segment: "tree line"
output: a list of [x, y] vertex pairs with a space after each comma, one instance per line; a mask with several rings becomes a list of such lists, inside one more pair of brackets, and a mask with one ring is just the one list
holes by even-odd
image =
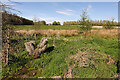
[[[2, 12], [2, 25], [4, 26], [5, 25], [9, 25], [7, 24], [12, 25], [40, 25], [38, 24], [43, 25], [49, 25], [45, 23], [47, 22], [43, 20], [44, 21], [35, 21], [29, 20], [25, 18], [19, 16], [15, 14], [10, 13], [6, 11]], [[59, 21], [57, 21], [59, 22], [55, 21], [50, 25], [61, 25]]]
[[33, 25], [34, 24], [32, 20], [29, 20], [22, 17], [15, 15], [17, 14], [12, 14], [6, 11], [5, 11], [3, 12], [2, 13], [2, 25], [9, 25], [7, 24], [12, 25]]
[[34, 22], [34, 24], [38, 25], [36, 24], [41, 25], [61, 25], [59, 21], [58, 22], [56, 21], [52, 22], [52, 24], [46, 24], [46, 21], [43, 20], [41, 21]]
[[[34, 22], [31, 20], [26, 19], [15, 14], [7, 13], [9, 12], [5, 11], [2, 13], [2, 24], [5, 25], [7, 24], [12, 25], [31, 25], [38, 24], [45, 25], [49, 25], [45, 23], [47, 22], [45, 21], [38, 21]], [[112, 21], [106, 20], [98, 20], [92, 21], [94, 20], [89, 20], [89, 22], [90, 22], [92, 26], [107, 26], [105, 25], [110, 26], [118, 26], [118, 22], [114, 21], [114, 19], [110, 20]], [[69, 21], [63, 22], [63, 25], [83, 25], [83, 21], [81, 20], [77, 20], [79, 21]], [[61, 25], [59, 21], [57, 21], [59, 22], [55, 21], [50, 25]]]
[[[92, 26], [103, 26], [107, 25], [114, 26], [118, 26], [118, 22], [111, 20], [113, 21], [105, 20], [98, 20], [92, 21], [94, 20], [89, 20]], [[76, 21], [67, 21], [62, 24], [64, 25], [82, 25], [83, 22], [80, 20]]]

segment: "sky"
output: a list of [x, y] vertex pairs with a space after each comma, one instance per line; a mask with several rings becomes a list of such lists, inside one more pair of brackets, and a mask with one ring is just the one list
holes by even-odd
[[84, 8], [87, 8], [88, 12], [89, 18], [93, 20], [111, 20], [112, 17], [117, 18], [114, 20], [118, 21], [117, 17], [118, 15], [118, 3], [116, 2], [20, 2], [20, 4], [16, 5], [14, 8], [20, 11], [21, 11], [21, 13], [17, 13], [19, 16], [24, 17], [28, 19], [33, 20], [35, 16], [36, 17], [41, 21], [41, 20], [45, 20], [48, 23], [52, 23], [53, 21], [57, 21], [61, 22], [62, 25], [64, 21], [75, 21], [80, 20], [81, 17], [79, 16], [81, 15]]
[[[13, 0], [11, 1], [20, 2], [119, 2], [119, 0]], [[3, 2], [8, 2], [8, 0], [0, 0]]]

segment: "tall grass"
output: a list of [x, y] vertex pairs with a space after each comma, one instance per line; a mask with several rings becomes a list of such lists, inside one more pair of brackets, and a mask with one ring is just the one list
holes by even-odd
[[59, 32], [59, 35], [66, 36], [77, 36], [79, 32], [78, 30], [54, 30], [48, 29], [50, 30], [28, 30], [30, 31], [25, 30], [21, 30], [15, 31], [15, 33], [22, 34], [22, 35], [27, 34], [37, 34], [46, 35], [47, 37], [47, 35], [51, 36], [58, 35]]

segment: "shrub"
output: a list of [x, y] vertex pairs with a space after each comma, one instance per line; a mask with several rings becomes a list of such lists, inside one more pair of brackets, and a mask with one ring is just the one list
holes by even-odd
[[51, 24], [54, 25], [60, 25], [60, 24], [59, 20], [58, 22], [55, 21]]

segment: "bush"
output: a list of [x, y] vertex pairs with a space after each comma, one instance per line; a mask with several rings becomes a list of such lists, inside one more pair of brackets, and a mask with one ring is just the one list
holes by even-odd
[[51, 24], [54, 25], [60, 25], [60, 22], [57, 22], [55, 21]]

